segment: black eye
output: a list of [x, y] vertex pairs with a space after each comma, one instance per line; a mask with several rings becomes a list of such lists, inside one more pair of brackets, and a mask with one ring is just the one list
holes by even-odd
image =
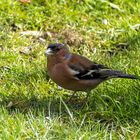
[[55, 48], [54, 51], [59, 51], [61, 49], [59, 48]]

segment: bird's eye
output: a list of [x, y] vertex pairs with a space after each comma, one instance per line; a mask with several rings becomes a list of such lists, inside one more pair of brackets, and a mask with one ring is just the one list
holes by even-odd
[[55, 51], [59, 51], [60, 49], [61, 48], [56, 48]]

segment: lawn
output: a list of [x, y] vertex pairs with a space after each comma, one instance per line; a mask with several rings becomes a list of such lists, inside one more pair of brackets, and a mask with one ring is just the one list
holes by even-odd
[[33, 0], [29, 3], [23, 3], [17, 0], [1, 0], [0, 3], [0, 140], [27, 140], [31, 139], [36, 140], [95, 140], [124, 140], [140, 140], [140, 80], [115, 79], [105, 82], [93, 90], [84, 108], [80, 108], [79, 103], [85, 96], [83, 92], [77, 92], [77, 97], [73, 103], [67, 102], [73, 92], [62, 89], [50, 80], [47, 74], [46, 59], [44, 52], [48, 44], [58, 42], [67, 44], [71, 51], [85, 56], [98, 63], [104, 64], [112, 68], [124, 71], [131, 74], [140, 75], [140, 0], [66, 0]]

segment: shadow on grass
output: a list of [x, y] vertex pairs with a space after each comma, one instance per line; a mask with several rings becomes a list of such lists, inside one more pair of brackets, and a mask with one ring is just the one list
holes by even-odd
[[86, 116], [85, 121], [87, 122], [90, 118], [93, 122], [95, 121], [94, 118], [96, 118], [96, 120], [102, 119], [106, 123], [110, 123], [111, 120], [112, 122], [112, 118], [105, 118], [105, 117], [100, 115], [100, 113], [93, 115], [93, 111], [92, 113], [89, 109], [88, 111], [89, 106], [88, 105], [85, 107], [84, 108], [80, 107], [78, 103], [76, 102], [67, 102], [69, 98], [69, 97], [64, 95], [63, 97], [61, 96], [57, 98], [52, 96], [50, 97], [48, 97], [46, 96], [39, 99], [35, 96], [32, 96], [30, 99], [22, 95], [23, 96], [17, 97], [10, 97], [10, 95], [7, 99], [3, 99], [3, 100], [4, 101], [0, 102], [0, 106], [5, 110], [11, 115], [20, 113], [26, 116], [26, 114], [33, 114], [33, 116], [38, 116], [42, 115], [51, 119], [60, 119], [67, 122], [75, 120], [75, 119], [80, 121], [81, 120]]
[[[125, 91], [129, 93], [125, 93], [122, 89], [117, 91], [113, 91], [109, 89], [104, 88], [104, 91], [99, 89], [95, 90], [91, 95], [86, 104], [84, 108], [82, 108], [78, 105], [78, 101], [72, 102], [67, 102], [70, 96], [66, 95], [61, 95], [56, 97], [55, 95], [51, 95], [39, 97], [35, 95], [30, 96], [30, 98], [22, 94], [13, 96], [14, 95], [10, 95], [6, 97], [1, 95], [1, 99], [0, 106], [7, 110], [11, 115], [17, 113], [27, 114], [32, 112], [33, 115], [36, 116], [43, 113], [46, 117], [57, 117], [67, 121], [71, 118], [73, 117], [77, 120], [82, 120], [85, 116], [86, 118], [85, 120], [87, 124], [89, 121], [96, 122], [96, 121], [107, 125], [112, 125], [112, 123], [117, 124], [118, 119], [120, 123], [132, 122], [133, 124], [139, 117], [140, 103], [139, 105], [140, 99], [140, 95], [139, 82], [136, 82], [133, 86], [129, 88], [130, 89]], [[134, 93], [132, 92], [135, 91]]]

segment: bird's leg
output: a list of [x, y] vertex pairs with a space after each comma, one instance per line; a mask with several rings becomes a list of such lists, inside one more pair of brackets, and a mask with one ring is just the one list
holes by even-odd
[[88, 91], [86, 92], [86, 96], [81, 102], [81, 106], [83, 109], [85, 105], [90, 94], [90, 91]]
[[[88, 98], [90, 94], [90, 91], [89, 91], [87, 92], [86, 93], [86, 97], [80, 101], [78, 103], [78, 100], [76, 100], [77, 101], [76, 106], [76, 108], [84, 108], [86, 104]], [[75, 91], [69, 99], [68, 99], [67, 103], [72, 102], [74, 102], [75, 100], [73, 100], [75, 96], [76, 92]]]
[[89, 91], [87, 92], [86, 93], [86, 97], [82, 100], [86, 102], [90, 94], [90, 91]]
[[75, 97], [76, 91], [74, 91], [72, 95], [71, 97], [70, 95], [70, 97], [67, 102], [67, 103], [73, 101], [71, 100]]

